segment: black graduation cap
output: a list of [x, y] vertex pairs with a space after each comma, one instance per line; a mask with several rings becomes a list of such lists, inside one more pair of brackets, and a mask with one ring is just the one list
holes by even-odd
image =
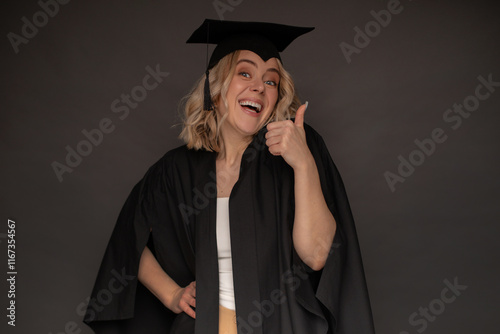
[[283, 51], [293, 40], [300, 36], [313, 30], [313, 27], [301, 27], [279, 24], [263, 22], [253, 22], [223, 21], [206, 19], [203, 23], [191, 36], [186, 43], [218, 44], [213, 53], [207, 66], [204, 97], [204, 110], [212, 110], [212, 104], [209, 85], [209, 70], [215, 66], [223, 57], [232, 52], [238, 50], [248, 50], [256, 53], [265, 61], [273, 57], [275, 57], [281, 60], [279, 53]]

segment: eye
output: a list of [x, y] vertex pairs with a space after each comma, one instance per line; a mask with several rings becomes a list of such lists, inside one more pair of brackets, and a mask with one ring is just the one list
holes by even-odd
[[277, 86], [277, 83], [275, 81], [269, 80], [264, 82], [267, 83], [265, 84], [272, 86]]
[[250, 74], [246, 72], [242, 71], [243, 72], [239, 72], [239, 75], [244, 76], [242, 77], [250, 78]]

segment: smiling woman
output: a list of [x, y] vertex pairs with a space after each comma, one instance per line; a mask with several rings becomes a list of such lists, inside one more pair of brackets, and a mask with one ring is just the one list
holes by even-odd
[[320, 135], [303, 121], [307, 105], [300, 105], [290, 76], [283, 67], [280, 54], [294, 39], [313, 29], [267, 23], [218, 21], [206, 20], [187, 42], [217, 44], [205, 73], [185, 100], [184, 126], [180, 136], [186, 144], [168, 152], [152, 167], [132, 191], [120, 214], [101, 266], [91, 301], [113, 280], [112, 273], [120, 269], [134, 277], [133, 281], [98, 308], [90, 302], [85, 320], [97, 333], [190, 333], [203, 334], [270, 333], [374, 333], [372, 318], [361, 258], [353, 220], [341, 178]]
[[[204, 105], [205, 82], [206, 78], [204, 74], [198, 81], [191, 92], [186, 98], [184, 126], [180, 136], [187, 144], [189, 148], [199, 149], [204, 148], [209, 150], [218, 151], [222, 149], [221, 144], [220, 129], [229, 114]], [[211, 94], [211, 101], [217, 101], [218, 109], [224, 108], [226, 111], [228, 107], [228, 92], [230, 85], [234, 85], [238, 82], [245, 82], [255, 83], [255, 78], [251, 76], [258, 70], [257, 63], [262, 62], [261, 66], [270, 66], [255, 53], [247, 50], [237, 50], [225, 56], [210, 71], [209, 82]], [[264, 72], [267, 77], [263, 78], [261, 73], [260, 80], [268, 81], [265, 85], [269, 96], [273, 86], [277, 95], [277, 101], [272, 106], [271, 113], [267, 118], [266, 124], [272, 121], [279, 121], [290, 119], [292, 112], [298, 108], [300, 103], [295, 91], [291, 75], [285, 70], [281, 64], [273, 58], [267, 61], [275, 61], [275, 66]], [[254, 102], [250, 99], [238, 101], [239, 102], [247, 102], [247, 106], [253, 104], [254, 108], [258, 108], [257, 103], [261, 102], [258, 115], [262, 111], [263, 101], [258, 96]], [[271, 81], [276, 84], [272, 86]]]
[[219, 125], [220, 133], [224, 133], [222, 143], [247, 137], [249, 139], [270, 120], [271, 115], [274, 110], [278, 97], [278, 91], [277, 86], [280, 77], [277, 67], [277, 61], [274, 57], [265, 62], [256, 54], [250, 51], [244, 50], [238, 54], [235, 68], [225, 98], [219, 97], [215, 105], [215, 109], [217, 113], [217, 117], [226, 120]]

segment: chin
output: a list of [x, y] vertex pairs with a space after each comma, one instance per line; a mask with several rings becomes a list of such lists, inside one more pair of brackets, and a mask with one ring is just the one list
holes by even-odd
[[247, 135], [254, 135], [263, 127], [264, 123], [260, 120], [256, 120], [254, 121], [241, 121], [241, 123], [237, 125], [240, 131], [240, 132], [244, 133]]
[[239, 131], [244, 134], [248, 136], [252, 136], [256, 134], [260, 129], [260, 127], [254, 126], [248, 126], [244, 127], [239, 127]]

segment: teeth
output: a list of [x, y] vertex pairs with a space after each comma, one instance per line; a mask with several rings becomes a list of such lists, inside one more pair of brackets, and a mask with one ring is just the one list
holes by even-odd
[[239, 104], [243, 106], [250, 106], [256, 108], [259, 113], [263, 107], [258, 103], [251, 101], [240, 101]]

